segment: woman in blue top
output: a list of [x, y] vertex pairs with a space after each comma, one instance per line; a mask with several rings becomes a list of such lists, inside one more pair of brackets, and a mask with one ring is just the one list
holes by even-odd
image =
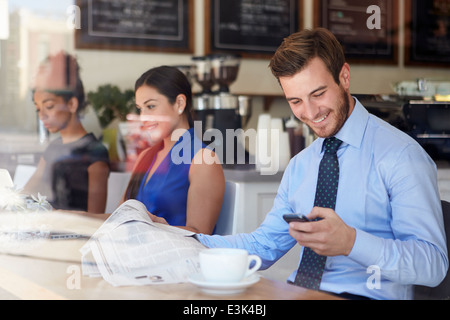
[[136, 106], [140, 110], [141, 120], [151, 143], [152, 147], [142, 152], [136, 162], [131, 179], [124, 196], [124, 200], [131, 199], [139, 200], [146, 205], [152, 219], [157, 222], [166, 223], [199, 233], [212, 234], [220, 212], [225, 188], [225, 181], [222, 167], [214, 153], [206, 147], [194, 134], [191, 109], [192, 103], [191, 87], [185, 75], [175, 67], [161, 66], [145, 72], [136, 82], [135, 88]]

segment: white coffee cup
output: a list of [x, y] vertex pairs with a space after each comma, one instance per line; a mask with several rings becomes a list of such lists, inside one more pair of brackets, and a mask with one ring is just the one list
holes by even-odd
[[[213, 248], [204, 250], [199, 253], [199, 259], [201, 272], [205, 280], [211, 282], [226, 282], [230, 283], [234, 282], [238, 282], [256, 272], [261, 267], [261, 259], [255, 255], [249, 255], [247, 251], [242, 249], [224, 248]], [[250, 268], [253, 261], [254, 265]]]

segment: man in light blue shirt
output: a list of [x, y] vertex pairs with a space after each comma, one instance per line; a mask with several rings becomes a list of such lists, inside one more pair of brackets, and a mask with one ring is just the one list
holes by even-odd
[[[292, 159], [284, 174], [273, 207], [260, 227], [252, 233], [227, 236], [196, 235], [199, 241], [209, 247], [234, 247], [247, 249], [249, 253], [259, 255], [263, 261], [263, 268], [268, 268], [297, 243], [327, 257], [320, 290], [339, 294], [346, 293], [376, 299], [412, 299], [412, 285], [436, 286], [444, 279], [448, 268], [448, 261], [441, 205], [438, 192], [436, 166], [423, 149], [410, 137], [369, 113], [349, 92], [350, 82], [350, 67], [345, 61], [341, 46], [329, 31], [320, 29], [305, 30], [286, 38], [271, 60], [270, 67], [280, 83], [295, 116], [310, 127], [319, 138], [310, 146]], [[319, 166], [323, 153], [322, 147], [324, 138], [334, 136], [343, 142], [337, 152], [339, 164], [339, 183], [335, 210], [313, 207]], [[286, 223], [281, 216], [288, 213], [302, 213], [312, 220], [320, 217], [320, 221]], [[293, 283], [299, 266], [292, 266], [294, 271], [287, 280]]]

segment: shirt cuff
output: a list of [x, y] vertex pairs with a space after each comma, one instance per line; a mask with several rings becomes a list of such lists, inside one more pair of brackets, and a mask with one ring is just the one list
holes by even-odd
[[358, 263], [364, 266], [369, 266], [378, 264], [380, 254], [383, 255], [383, 239], [370, 234], [361, 230], [356, 229], [356, 236], [354, 245], [348, 257]]
[[201, 243], [205, 245], [202, 240], [204, 239], [203, 236], [203, 234], [194, 234], [193, 237], [195, 239]]
[[234, 247], [227, 240], [227, 236], [209, 235], [201, 234], [197, 234], [193, 237], [206, 247], [211, 248], [219, 247], [220, 248], [225, 248]]

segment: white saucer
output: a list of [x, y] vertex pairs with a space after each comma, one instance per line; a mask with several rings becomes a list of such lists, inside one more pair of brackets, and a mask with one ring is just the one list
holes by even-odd
[[226, 295], [237, 294], [243, 292], [248, 287], [256, 283], [260, 280], [260, 276], [256, 274], [253, 274], [239, 282], [225, 283], [216, 282], [212, 282], [206, 281], [200, 273], [189, 275], [188, 280], [195, 285], [201, 288], [202, 291], [209, 294], [218, 295]]

